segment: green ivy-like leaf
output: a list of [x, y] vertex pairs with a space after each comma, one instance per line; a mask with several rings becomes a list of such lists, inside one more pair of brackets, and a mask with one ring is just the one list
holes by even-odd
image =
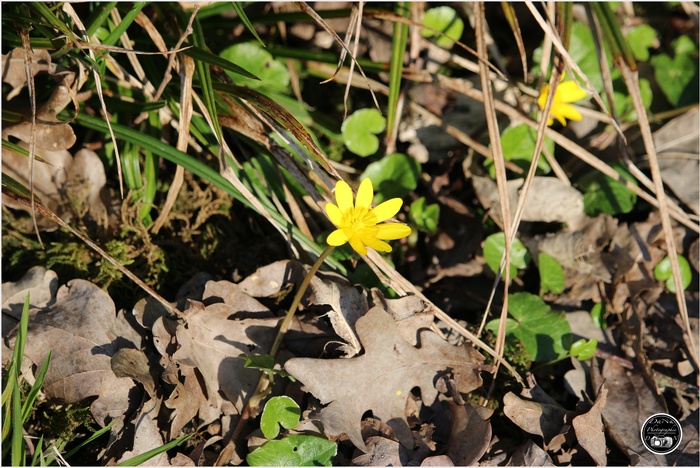
[[252, 79], [236, 74], [231, 73], [227, 71], [236, 84], [254, 89], [264, 89], [268, 91], [283, 92], [288, 92], [290, 87], [290, 76], [286, 66], [281, 62], [274, 59], [272, 55], [257, 43], [253, 42], [247, 42], [233, 45], [223, 50], [220, 54], [221, 57], [234, 63], [256, 76], [259, 80]]
[[644, 62], [649, 61], [649, 49], [653, 46], [656, 41], [656, 32], [653, 27], [647, 24], [642, 24], [631, 28], [627, 34], [627, 39], [636, 60]]
[[560, 294], [563, 291], [565, 283], [565, 275], [562, 267], [556, 259], [545, 253], [541, 252], [538, 257], [540, 280], [540, 289], [543, 294], [550, 291], [556, 294]]
[[608, 326], [605, 320], [606, 308], [604, 303], [596, 303], [592, 308], [590, 312], [593, 323], [600, 329], [604, 329]]
[[[676, 293], [675, 283], [673, 279], [673, 275], [669, 256], [667, 255], [658, 263], [654, 269], [654, 276], [659, 281], [665, 281], [665, 285], [668, 290], [673, 293]], [[692, 273], [689, 263], [685, 257], [678, 255], [677, 257], [681, 275], [682, 289], [684, 290], [688, 288], [692, 280]]]
[[436, 43], [439, 47], [448, 48], [453, 47], [454, 41], [458, 41], [461, 37], [464, 29], [464, 23], [453, 8], [446, 6], [432, 8], [426, 11], [422, 23], [423, 25], [444, 33], [448, 37], [440, 36], [431, 30], [427, 29], [422, 29], [422, 36], [428, 38], [437, 36]]
[[409, 210], [411, 219], [416, 225], [418, 229], [429, 234], [433, 234], [436, 232], [439, 219], [440, 208], [438, 204], [432, 204], [426, 205], [424, 196], [412, 202]]
[[291, 398], [287, 396], [277, 396], [272, 398], [266, 403], [261, 416], [260, 428], [267, 439], [275, 439], [279, 434], [281, 426], [286, 429], [290, 429], [299, 424], [301, 412], [298, 404]]
[[[571, 343], [571, 329], [563, 312], [555, 312], [539, 297], [531, 294], [522, 292], [509, 295], [508, 313], [516, 323], [508, 325], [507, 330], [508, 335], [515, 337], [523, 343], [531, 361], [550, 361], [560, 359], [568, 355]], [[498, 329], [498, 318], [489, 322], [485, 328], [494, 331]]]
[[280, 440], [271, 440], [249, 454], [245, 459], [250, 466], [331, 466], [332, 459], [337, 453], [337, 443], [319, 437], [307, 435], [292, 435]]
[[[637, 199], [636, 194], [630, 190], [621, 182], [598, 172], [595, 172], [583, 177], [579, 182], [578, 185], [584, 193], [584, 212], [589, 216], [594, 217], [601, 213], [612, 215], [628, 213], [633, 209]], [[613, 163], [612, 167], [625, 179], [637, 185], [636, 181], [626, 168]]]
[[581, 361], [583, 361], [592, 358], [595, 354], [598, 342], [594, 339], [587, 340], [581, 339], [571, 345], [570, 350], [571, 356]]
[[[520, 124], [506, 129], [501, 136], [501, 140], [503, 155], [505, 159], [512, 162], [525, 170], [529, 168], [535, 148], [537, 134], [536, 130], [524, 124]], [[538, 161], [538, 173], [543, 174], [549, 173], [552, 170], [542, 153]], [[489, 171], [491, 178], [495, 178], [495, 170], [492, 158], [488, 158], [484, 160], [484, 165]], [[552, 155], [554, 151], [554, 141], [545, 136], [545, 147]]]
[[361, 177], [370, 179], [376, 192], [374, 200], [375, 204], [378, 204], [385, 200], [397, 197], [402, 198], [416, 188], [421, 170], [421, 166], [419, 162], [409, 156], [399, 153], [394, 153], [368, 165]]
[[[502, 231], [488, 236], [484, 243], [483, 252], [486, 262], [493, 272], [497, 272], [503, 255], [505, 250], [505, 235]], [[511, 258], [510, 271], [510, 278], [517, 276], [517, 269], [525, 269], [531, 258], [527, 249], [519, 239], [515, 238], [510, 251]]]
[[672, 42], [675, 53], [673, 59], [667, 54], [662, 54], [651, 58], [651, 63], [654, 69], [654, 75], [658, 85], [670, 103], [675, 106], [681, 106], [693, 102], [697, 102], [698, 90], [698, 77], [697, 50], [693, 41], [688, 36], [682, 36]]
[[342, 124], [341, 129], [343, 140], [348, 150], [362, 157], [366, 157], [376, 153], [379, 148], [379, 140], [376, 135], [384, 131], [386, 127], [386, 118], [382, 116], [378, 110], [371, 108], [357, 110], [347, 118]]

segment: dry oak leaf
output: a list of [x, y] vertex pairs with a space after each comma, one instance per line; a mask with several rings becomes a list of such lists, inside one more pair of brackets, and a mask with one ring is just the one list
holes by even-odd
[[[48, 308], [31, 310], [25, 353], [25, 357], [36, 366], [41, 366], [49, 351], [53, 349], [52, 359], [42, 389], [49, 400], [54, 398], [67, 403], [78, 403], [89, 397], [98, 397], [91, 405], [91, 411], [96, 421], [103, 426], [111, 419], [123, 417], [134, 397], [131, 392], [136, 385], [131, 378], [118, 378], [111, 369], [111, 358], [119, 349], [127, 347], [136, 348], [141, 347], [141, 338], [127, 321], [122, 313], [117, 314], [111, 298], [97, 286], [85, 280], [76, 279], [61, 287], [58, 291], [55, 303]], [[25, 360], [24, 366], [30, 364]]]
[[399, 441], [407, 448], [413, 448], [413, 438], [405, 416], [406, 401], [414, 387], [419, 387], [423, 401], [428, 405], [434, 402], [438, 393], [433, 383], [437, 374], [454, 370], [465, 382], [459, 388], [472, 390], [482, 386], [480, 371], [484, 357], [467, 344], [457, 347], [450, 345], [431, 331], [425, 330], [420, 334], [420, 348], [415, 348], [402, 339], [395, 322], [382, 308], [377, 306], [371, 309], [356, 322], [356, 329], [365, 351], [364, 355], [350, 359], [325, 360], [304, 358], [292, 358], [285, 365], [285, 369], [304, 384], [305, 390], [310, 392], [328, 406], [321, 410], [319, 417], [327, 434], [335, 436], [345, 433], [356, 446], [367, 453], [367, 449], [361, 435], [361, 420], [364, 413], [371, 409], [375, 418], [381, 419], [393, 428]]
[[607, 388], [603, 384], [592, 408], [586, 413], [573, 418], [572, 423], [577, 439], [582, 448], [587, 452], [598, 466], [606, 466], [607, 462], [605, 433], [601, 413], [605, 405], [608, 392]]

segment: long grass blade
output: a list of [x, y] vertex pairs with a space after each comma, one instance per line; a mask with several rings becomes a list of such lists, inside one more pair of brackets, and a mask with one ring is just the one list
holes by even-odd
[[35, 382], [28, 394], [25, 401], [23, 402], [22, 411], [22, 417], [23, 425], [28, 420], [29, 416], [43, 383], [51, 361], [53, 350], [50, 350], [41, 368], [36, 376]]
[[85, 440], [65, 454], [63, 458], [69, 458], [73, 455], [78, 452], [84, 447], [104, 434], [110, 431], [112, 427], [116, 421], [112, 421], [106, 426], [96, 431], [92, 434]]
[[133, 22], [138, 14], [147, 4], [147, 2], [134, 2], [131, 7], [131, 8], [121, 21], [102, 43], [111, 46], [117, 43], [120, 37]]
[[253, 25], [248, 18], [240, 2], [232, 2], [233, 7], [240, 19], [246, 27], [254, 36], [259, 42], [265, 48], [265, 44], [259, 36], [256, 31]]
[[[397, 23], [394, 23], [392, 43], [392, 50], [390, 70], [389, 89], [387, 113], [387, 127], [386, 142], [387, 152], [391, 153], [395, 147], [395, 142], [397, 134], [398, 107], [403, 69], [403, 65], [409, 29], [409, 25], [405, 23]], [[409, 12], [406, 2], [399, 2], [396, 8], [397, 14], [407, 17]]]
[[118, 2], [109, 2], [105, 3], [94, 3], [95, 10], [91, 16], [87, 21], [88, 26], [86, 27], [87, 36], [91, 38], [104, 23], [109, 16], [112, 9], [116, 6]]
[[[115, 123], [112, 128], [118, 137], [148, 150], [176, 164], [181, 165], [187, 170], [217, 187], [222, 189], [249, 208], [253, 208], [252, 203], [244, 197], [217, 171], [187, 154], [163, 143], [159, 140], [120, 124]], [[318, 255], [322, 252], [323, 248], [319, 246], [312, 240], [302, 234], [296, 226], [288, 226], [292, 236], [308, 251]], [[103, 120], [89, 115], [81, 114], [76, 119], [76, 123], [90, 129], [107, 132], [107, 125]], [[328, 258], [325, 263], [342, 273], [346, 272], [345, 267], [334, 259]], [[270, 207], [271, 217], [282, 226], [288, 225], [282, 216]]]
[[258, 81], [260, 80], [258, 77], [241, 67], [198, 46], [192, 46], [182, 51], [182, 53], [191, 57], [196, 60], [213, 65], [218, 67]]
[[192, 437], [196, 433], [192, 433], [181, 437], [162, 446], [151, 450], [124, 461], [115, 466], [137, 466], [156, 456], [173, 448]]

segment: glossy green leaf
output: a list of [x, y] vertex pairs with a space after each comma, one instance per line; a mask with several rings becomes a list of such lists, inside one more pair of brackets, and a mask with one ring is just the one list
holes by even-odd
[[607, 324], [605, 320], [606, 308], [604, 303], [597, 303], [591, 308], [590, 315], [591, 313], [591, 318], [593, 322], [598, 328], [603, 329], [607, 328]]
[[595, 354], [598, 342], [594, 339], [587, 340], [583, 339], [580, 339], [573, 343], [570, 348], [570, 352], [571, 356], [581, 361], [583, 361], [592, 358]]
[[433, 235], [437, 230], [440, 210], [439, 204], [430, 204], [426, 205], [425, 197], [421, 197], [411, 203], [409, 212], [411, 219], [419, 230]]
[[256, 76], [260, 80], [256, 80], [229, 73], [232, 79], [239, 85], [249, 87], [255, 89], [265, 89], [269, 91], [284, 92], [289, 92], [290, 88], [290, 77], [289, 72], [285, 64], [274, 59], [274, 57], [259, 44], [252, 42], [246, 42], [233, 45], [223, 50], [220, 55], [224, 59], [236, 64]]
[[378, 110], [371, 108], [357, 110], [344, 121], [341, 127], [341, 131], [344, 142], [348, 150], [362, 157], [370, 156], [378, 151], [379, 147], [379, 140], [376, 135], [382, 133], [386, 127], [386, 119]]
[[[671, 267], [670, 257], [667, 255], [658, 263], [654, 269], [654, 276], [659, 281], [665, 281], [665, 286], [670, 292], [675, 293], [676, 289]], [[690, 265], [686, 258], [680, 255], [677, 256], [681, 275], [682, 289], [684, 290], [688, 288], [692, 280], [692, 273]]]
[[571, 330], [564, 313], [555, 311], [539, 297], [531, 294], [522, 292], [509, 295], [508, 313], [517, 323], [517, 327], [512, 328], [512, 334], [523, 343], [532, 361], [551, 361], [568, 356], [571, 342]]
[[[594, 217], [601, 213], [613, 215], [628, 213], [633, 209], [637, 199], [636, 194], [630, 190], [621, 182], [598, 172], [593, 172], [588, 175], [583, 177], [577, 184], [584, 193], [584, 212], [589, 216]], [[637, 185], [636, 181], [626, 168], [618, 164], [610, 165], [619, 173], [621, 177]]]
[[378, 204], [385, 200], [393, 198], [402, 198], [416, 188], [421, 170], [421, 166], [419, 162], [409, 156], [399, 153], [394, 153], [368, 165], [360, 178], [371, 178], [375, 192], [374, 203]]
[[[499, 232], [488, 236], [484, 243], [483, 252], [487, 264], [493, 272], [497, 272], [505, 251], [505, 236], [503, 232]], [[510, 252], [511, 261], [510, 266], [510, 278], [517, 276], [517, 269], [525, 269], [531, 258], [529, 252], [521, 241], [515, 238], [512, 245]]]
[[309, 435], [292, 435], [280, 440], [271, 440], [249, 454], [245, 459], [250, 466], [331, 466], [332, 458], [337, 454], [337, 444], [326, 439]]
[[287, 396], [277, 396], [272, 398], [265, 404], [261, 418], [260, 426], [264, 436], [271, 440], [276, 438], [280, 432], [280, 426], [286, 429], [291, 429], [295, 427], [299, 424], [301, 412], [298, 404], [291, 398]]
[[672, 42], [674, 50], [674, 58], [665, 53], [651, 58], [651, 63], [654, 68], [654, 75], [657, 83], [670, 103], [675, 106], [679, 106], [697, 102], [698, 90], [698, 67], [697, 50], [693, 41], [686, 36], [682, 36]]
[[[504, 159], [512, 162], [527, 171], [530, 165], [535, 150], [537, 133], [536, 129], [530, 127], [524, 124], [509, 127], [501, 134], [501, 142]], [[538, 161], [538, 174], [546, 174], [550, 172], [551, 168], [542, 152]], [[488, 158], [484, 160], [484, 165], [489, 171], [491, 178], [495, 178], [495, 170], [492, 158]], [[545, 136], [545, 147], [552, 155], [554, 152], [554, 141]]]
[[636, 59], [644, 62], [649, 60], [649, 49], [656, 43], [656, 32], [654, 28], [647, 24], [642, 24], [631, 28], [627, 34], [627, 39], [635, 58]]
[[540, 280], [540, 289], [541, 293], [552, 292], [556, 294], [560, 294], [563, 291], [565, 283], [565, 275], [562, 267], [556, 259], [545, 253], [541, 252], [538, 257]]
[[428, 27], [444, 33], [447, 37], [442, 36], [429, 29], [422, 29], [422, 36], [428, 38], [437, 37], [436, 42], [437, 45], [444, 48], [449, 48], [453, 46], [454, 42], [460, 40], [464, 29], [464, 23], [455, 10], [448, 6], [442, 6], [427, 10], [423, 18], [422, 24]]

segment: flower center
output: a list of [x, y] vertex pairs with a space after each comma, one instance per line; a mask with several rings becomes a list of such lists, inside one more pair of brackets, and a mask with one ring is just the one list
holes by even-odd
[[345, 211], [342, 216], [340, 228], [344, 230], [351, 237], [350, 233], [365, 235], [373, 235], [377, 229], [377, 218], [367, 207], [354, 207]]

